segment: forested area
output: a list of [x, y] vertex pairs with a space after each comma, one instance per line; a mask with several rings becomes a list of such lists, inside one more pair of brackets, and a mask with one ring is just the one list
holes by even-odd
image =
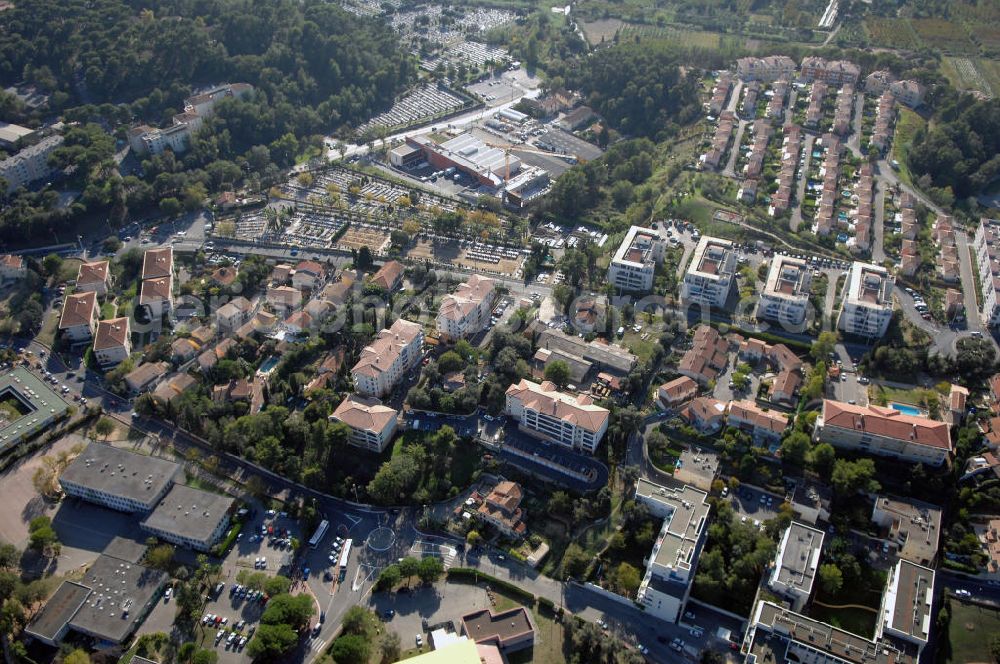
[[414, 62], [398, 48], [393, 31], [376, 20], [357, 17], [321, 0], [89, 0], [24, 0], [4, 13], [5, 30], [0, 34], [0, 82], [6, 85], [29, 79], [51, 93], [55, 108], [91, 103], [131, 104], [132, 113], [146, 121], [161, 122], [182, 109], [183, 98], [198, 86], [227, 81], [249, 82], [258, 88], [275, 108], [314, 115], [307, 120], [328, 129], [366, 119], [373, 111], [388, 105], [402, 86], [414, 77]]
[[928, 131], [919, 131], [914, 137], [909, 154], [910, 166], [915, 175], [928, 178], [927, 186], [941, 189], [950, 188], [956, 200], [980, 193], [1000, 175], [1000, 103], [996, 100], [978, 100], [970, 95], [963, 95], [947, 102], [939, 108]]
[[693, 121], [701, 113], [697, 78], [682, 75], [672, 46], [662, 41], [639, 41], [625, 43], [595, 52], [589, 57], [554, 64], [550, 73], [561, 77], [570, 88], [580, 90], [586, 97], [589, 104], [606, 118], [613, 128], [627, 135], [650, 137], [660, 141], [673, 134], [675, 127]]

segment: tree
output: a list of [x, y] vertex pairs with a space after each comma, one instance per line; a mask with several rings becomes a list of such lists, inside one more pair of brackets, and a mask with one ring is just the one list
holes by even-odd
[[633, 595], [638, 590], [641, 580], [641, 576], [638, 569], [626, 562], [622, 562], [618, 567], [615, 574], [618, 586], [629, 596]]
[[295, 630], [301, 629], [308, 625], [309, 621], [315, 610], [315, 606], [309, 594], [294, 595], [283, 594], [273, 597], [269, 600], [261, 617], [261, 624], [277, 625], [282, 624], [291, 626]]
[[423, 583], [427, 584], [432, 583], [438, 579], [444, 572], [444, 568], [441, 559], [433, 556], [422, 558], [420, 562], [417, 574]]
[[466, 536], [466, 543], [470, 548], [474, 548], [482, 543], [483, 538], [479, 532], [475, 530], [470, 530]]
[[820, 566], [818, 570], [819, 583], [821, 588], [826, 595], [832, 596], [837, 594], [841, 589], [843, 585], [843, 575], [840, 569], [834, 564], [828, 563]]
[[874, 460], [867, 458], [863, 458], [855, 461], [850, 461], [842, 459], [838, 459], [834, 462], [831, 482], [835, 491], [841, 496], [849, 496], [861, 491], [875, 492], [879, 490], [879, 483], [874, 479], [875, 473]]
[[159, 208], [163, 214], [170, 218], [178, 216], [183, 210], [183, 203], [175, 197], [165, 197], [159, 201]]
[[42, 261], [42, 266], [47, 276], [53, 277], [57, 277], [61, 270], [63, 263], [63, 259], [58, 254], [52, 253], [46, 256]]
[[393, 631], [386, 631], [382, 636], [379, 647], [382, 662], [395, 662], [399, 660], [401, 653], [401, 639], [398, 633]]
[[564, 573], [569, 576], [578, 576], [585, 571], [590, 561], [590, 556], [575, 542], [571, 542], [566, 549], [562, 561], [562, 565]]
[[355, 267], [363, 271], [369, 270], [373, 265], [373, 259], [371, 251], [368, 246], [362, 246], [358, 252], [356, 263]]
[[91, 664], [91, 659], [88, 653], [81, 649], [75, 649], [65, 656], [63, 660], [63, 664]]
[[106, 440], [113, 432], [115, 427], [113, 420], [107, 417], [102, 416], [95, 424], [94, 429], [96, 434]]
[[408, 586], [409, 586], [410, 578], [418, 573], [420, 566], [420, 562], [415, 558], [408, 556], [398, 562], [399, 567], [402, 579], [406, 580]]
[[331, 654], [334, 660], [338, 664], [365, 664], [369, 661], [371, 646], [367, 637], [359, 634], [347, 634], [336, 639], [333, 643], [331, 650]]
[[377, 589], [387, 591], [392, 589], [401, 581], [402, 577], [400, 569], [398, 565], [394, 564], [388, 566], [382, 570], [376, 583]]
[[366, 609], [360, 606], [353, 606], [347, 610], [342, 621], [342, 626], [344, 633], [351, 634], [365, 634], [368, 630], [372, 614]]
[[196, 652], [192, 658], [191, 664], [216, 664], [218, 661], [218, 654], [214, 651], [205, 649], [201, 649]]
[[545, 366], [544, 375], [545, 379], [552, 382], [560, 389], [564, 388], [568, 383], [570, 379], [570, 370], [568, 364], [561, 360], [555, 360], [550, 362]]
[[452, 350], [449, 350], [441, 355], [438, 361], [438, 368], [442, 374], [447, 374], [464, 368], [466, 363], [458, 353]]
[[168, 544], [162, 544], [148, 549], [146, 556], [146, 564], [150, 567], [163, 571], [167, 571], [172, 567], [174, 552], [174, 547]]
[[813, 343], [810, 349], [810, 354], [815, 362], [826, 362], [830, 357], [833, 352], [838, 339], [836, 332], [826, 331], [821, 333]]
[[57, 556], [61, 547], [58, 541], [58, 536], [51, 524], [51, 519], [46, 516], [39, 516], [32, 519], [29, 523], [29, 545], [33, 550], [37, 551], [47, 557], [53, 557]]
[[258, 627], [251, 642], [247, 645], [247, 652], [252, 658], [267, 661], [277, 661], [295, 646], [298, 641], [298, 634], [290, 625], [284, 624], [271, 625], [262, 623]]
[[810, 467], [817, 472], [824, 478], [828, 478], [832, 470], [836, 455], [835, 449], [828, 443], [823, 442], [818, 444], [809, 452], [807, 456]]
[[796, 466], [803, 466], [811, 444], [809, 436], [802, 432], [798, 431], [794, 431], [786, 436], [782, 442], [780, 450], [782, 459], [791, 465]]

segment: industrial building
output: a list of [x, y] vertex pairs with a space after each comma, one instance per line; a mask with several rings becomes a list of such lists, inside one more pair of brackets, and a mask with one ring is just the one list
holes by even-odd
[[425, 160], [435, 168], [445, 170], [452, 168], [472, 178], [482, 185], [498, 188], [505, 180], [518, 173], [522, 164], [518, 157], [502, 149], [486, 145], [483, 141], [468, 133], [464, 133], [439, 145], [426, 136], [413, 136], [407, 138], [407, 143], [422, 150]]
[[60, 474], [59, 483], [66, 494], [115, 510], [130, 513], [151, 511], [167, 493], [181, 469], [180, 465], [167, 460], [138, 454], [104, 444], [92, 443]]

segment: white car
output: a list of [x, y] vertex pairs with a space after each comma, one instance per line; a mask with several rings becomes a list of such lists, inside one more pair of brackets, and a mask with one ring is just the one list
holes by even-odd
[[418, 647], [422, 647], [423, 643], [422, 635], [418, 634], [417, 633], [415, 640], [416, 646]]

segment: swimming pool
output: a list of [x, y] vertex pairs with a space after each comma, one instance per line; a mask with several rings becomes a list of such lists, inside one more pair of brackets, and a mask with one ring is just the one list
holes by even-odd
[[263, 376], [266, 377], [272, 372], [278, 363], [278, 358], [274, 356], [270, 356], [263, 362], [258, 370], [258, 373]]
[[889, 405], [894, 409], [905, 415], [916, 416], [922, 416], [923, 414], [919, 408], [911, 405], [893, 402]]

